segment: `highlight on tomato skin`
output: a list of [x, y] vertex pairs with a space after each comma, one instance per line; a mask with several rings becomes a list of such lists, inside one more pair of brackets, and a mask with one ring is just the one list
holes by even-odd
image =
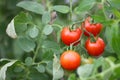
[[[75, 30], [70, 30], [69, 27], [64, 27], [61, 32], [61, 39], [64, 44], [68, 46], [70, 46], [70, 44], [74, 43], [74, 42], [79, 40], [81, 36], [82, 32], [83, 31], [79, 28], [73, 29]], [[76, 45], [80, 42], [78, 42], [74, 45]]]
[[63, 68], [67, 70], [71, 70], [69, 71], [77, 69], [80, 65], [81, 63], [81, 55], [80, 57], [79, 53], [76, 52], [71, 50], [70, 50], [63, 52], [61, 56], [60, 57], [60, 63]]
[[91, 42], [89, 37], [88, 40], [87, 38], [85, 45], [85, 47], [89, 55], [97, 57], [98, 56], [102, 55], [104, 51], [105, 47], [105, 44], [102, 38], [98, 37], [99, 38], [95, 41], [97, 42]]
[[[90, 34], [89, 33], [93, 34], [94, 36], [97, 36], [101, 31], [103, 26], [101, 23], [90, 23], [90, 17], [86, 18], [86, 20], [84, 21], [84, 27], [86, 31], [84, 33], [85, 36], [88, 36], [89, 38]], [[88, 33], [89, 32], [89, 33]]]

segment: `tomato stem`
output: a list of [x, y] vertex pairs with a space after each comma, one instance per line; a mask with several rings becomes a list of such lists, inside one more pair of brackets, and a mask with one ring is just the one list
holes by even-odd
[[40, 46], [38, 44], [36, 51], [34, 52], [33, 61], [34, 63], [37, 56]]
[[62, 30], [62, 26], [58, 24], [52, 24], [52, 26], [54, 26], [60, 28], [60, 30]]
[[[105, 12], [106, 11], [105, 8], [105, 2], [108, 0], [101, 0], [102, 8], [103, 14], [104, 14], [106, 19], [108, 19], [108, 18]], [[107, 3], [108, 3], [108, 2], [107, 1]]]
[[[38, 40], [38, 44], [36, 50], [33, 51], [34, 55], [33, 58], [33, 62], [35, 62], [35, 60], [39, 51], [41, 42], [42, 32], [41, 33], [39, 36], [40, 38]], [[42, 29], [43, 29], [43, 28], [42, 27]]]
[[96, 41], [93, 34], [89, 32], [85, 29], [82, 29], [89, 34], [92, 40], [92, 42], [96, 42]]
[[82, 20], [74, 22], [72, 23], [74, 24], [78, 24], [83, 22], [84, 20], [83, 18]]
[[72, 50], [73, 49], [73, 45], [71, 43], [70, 45], [70, 50]]
[[75, 24], [72, 24], [70, 28], [70, 30], [74, 30], [75, 28]]
[[70, 0], [70, 21], [72, 21], [72, 0]]

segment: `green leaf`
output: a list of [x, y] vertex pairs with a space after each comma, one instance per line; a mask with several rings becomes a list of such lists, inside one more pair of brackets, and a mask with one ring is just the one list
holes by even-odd
[[77, 80], [76, 77], [76, 75], [74, 74], [70, 74], [70, 77], [69, 75], [68, 80]]
[[94, 76], [98, 71], [98, 68], [103, 65], [105, 64], [103, 64], [104, 62], [104, 58], [103, 57], [99, 57], [99, 58], [95, 60], [93, 67], [93, 72]]
[[23, 50], [27, 52], [33, 51], [35, 47], [35, 45], [34, 41], [31, 40], [23, 37], [19, 38], [18, 37], [17, 43], [18, 41], [18, 46]]
[[107, 51], [107, 53], [103, 54], [104, 55], [110, 55], [112, 54], [107, 54], [108, 52], [113, 54], [115, 53], [115, 52], [112, 47], [109, 41], [106, 46], [105, 51]]
[[40, 4], [36, 2], [32, 1], [22, 1], [18, 3], [17, 6], [27, 10], [30, 11], [31, 11], [38, 14], [43, 14], [45, 10], [43, 6]]
[[[102, 17], [99, 15], [92, 15], [92, 17], [94, 20], [94, 22], [104, 23], [105, 21], [105, 17], [103, 15]], [[102, 14], [101, 13], [101, 15], [102, 15]]]
[[16, 39], [13, 43], [13, 54], [15, 58], [20, 60], [21, 59], [22, 59], [24, 53], [23, 49], [20, 48], [20, 46], [18, 46], [18, 43]]
[[[104, 49], [110, 53], [114, 53], [114, 51], [111, 44], [112, 38], [111, 34], [112, 36], [112, 30], [111, 26], [107, 27], [106, 27], [105, 31], [105, 35], [107, 42], [106, 49]], [[110, 55], [110, 54], [109, 53], [109, 55]]]
[[31, 23], [32, 19], [31, 15], [27, 13], [22, 12], [20, 13], [16, 16], [15, 15], [14, 22], [15, 26], [15, 30], [18, 35], [20, 35], [20, 33], [23, 34], [27, 28], [27, 24]]
[[53, 10], [57, 11], [61, 13], [65, 13], [64, 14], [69, 12], [69, 7], [68, 6], [60, 5], [55, 5], [57, 6], [53, 6]]
[[51, 61], [49, 61], [46, 66], [46, 72], [53, 76], [53, 60]]
[[117, 53], [115, 54], [120, 55], [120, 28], [119, 24], [120, 20], [116, 20], [116, 22], [115, 20], [111, 27], [112, 32], [111, 30], [112, 35], [111, 33], [111, 35], [112, 37], [110, 41], [111, 41], [111, 43], [113, 50]]
[[94, 69], [96, 69], [104, 63], [104, 58], [103, 57], [99, 57], [99, 58], [95, 60], [94, 67]]
[[1, 60], [0, 58], [0, 62], [5, 61], [11, 61], [11, 60], [6, 58], [2, 58]]
[[112, 76], [114, 76], [114, 79], [120, 78], [120, 74], [119, 76], [120, 72], [120, 66], [116, 68], [115, 68]]
[[44, 65], [41, 64], [36, 67], [36, 68], [38, 72], [43, 73], [45, 72], [45, 68]]
[[31, 23], [32, 18], [30, 17], [32, 16], [27, 13], [21, 12], [16, 16], [15, 15], [14, 19], [12, 19], [12, 20], [8, 25], [6, 31], [9, 37], [10, 36], [12, 38], [18, 38], [16, 37], [20, 35], [17, 33], [22, 33], [27, 29], [27, 25], [30, 21]]
[[93, 70], [93, 64], [86, 64], [82, 66], [80, 66], [77, 70], [77, 72], [79, 76], [80, 77], [82, 78], [80, 79], [85, 78], [86, 78], [90, 76]]
[[62, 78], [64, 76], [64, 72], [60, 65], [59, 59], [58, 59], [56, 55], [54, 55], [53, 64], [53, 80], [56, 80]]
[[33, 17], [29, 14], [24, 12], [20, 12], [17, 16], [15, 16], [14, 20], [15, 18], [15, 24], [22, 23], [20, 24], [25, 24], [31, 22], [32, 18]]
[[5, 77], [6, 79], [6, 74], [7, 68], [13, 65], [16, 61], [15, 59], [14, 61], [12, 61], [4, 65], [0, 70], [0, 80], [6, 80]]
[[23, 68], [19, 66], [15, 66], [14, 71], [14, 72], [19, 73], [23, 71]]
[[80, 13], [84, 13], [91, 9], [94, 5], [96, 1], [97, 0], [81, 0], [79, 6], [75, 8], [75, 11], [78, 15]]
[[50, 25], [46, 25], [43, 30], [43, 33], [46, 35], [50, 35], [53, 31], [53, 27]]
[[[43, 73], [45, 74], [38, 72], [35, 68], [31, 68], [30, 71], [29, 76], [30, 80], [47, 80], [52, 79], [47, 75], [49, 74]], [[23, 77], [23, 79], [24, 79], [24, 78]]]
[[120, 9], [120, 0], [109, 0], [109, 4], [110, 3], [112, 7], [119, 9]]
[[27, 57], [25, 60], [25, 64], [28, 66], [31, 66], [33, 62], [33, 59], [31, 57]]
[[14, 18], [8, 25], [6, 30], [6, 34], [7, 33], [9, 37], [13, 38], [17, 38], [17, 35], [15, 29], [14, 22]]
[[44, 48], [48, 50], [52, 50], [54, 52], [58, 52], [60, 49], [60, 47], [56, 42], [47, 40], [43, 42], [42, 47], [43, 48]]
[[48, 51], [44, 53], [43, 52], [42, 59], [43, 60], [52, 60], [53, 58], [53, 51], [50, 50]]
[[120, 19], [120, 13], [117, 9], [113, 9], [113, 12], [118, 19]]
[[42, 23], [44, 24], [48, 24], [50, 22], [51, 18], [50, 13], [49, 12], [45, 12], [42, 16]]
[[37, 37], [39, 33], [39, 29], [35, 26], [31, 28], [30, 28], [29, 32], [29, 36], [32, 38], [36, 38]]

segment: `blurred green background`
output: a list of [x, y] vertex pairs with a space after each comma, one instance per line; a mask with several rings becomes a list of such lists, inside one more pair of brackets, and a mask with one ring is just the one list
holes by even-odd
[[22, 0], [0, 0], [0, 58], [5, 57], [7, 57], [12, 58], [13, 56], [12, 57], [13, 53], [12, 55], [13, 49], [12, 39], [7, 36], [6, 33], [6, 28], [8, 24], [15, 15], [20, 12], [20, 8], [16, 7], [16, 4], [20, 1]]

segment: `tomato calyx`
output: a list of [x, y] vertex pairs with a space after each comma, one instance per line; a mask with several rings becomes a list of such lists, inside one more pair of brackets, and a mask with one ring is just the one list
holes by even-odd
[[90, 41], [91, 43], [95, 43], [97, 41], [98, 37], [90, 36]]

